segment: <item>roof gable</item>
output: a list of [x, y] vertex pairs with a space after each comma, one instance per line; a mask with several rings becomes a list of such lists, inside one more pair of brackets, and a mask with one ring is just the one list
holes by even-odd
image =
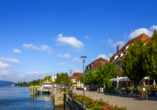
[[121, 53], [126, 51], [127, 50], [123, 51], [123, 49], [136, 41], [142, 40], [144, 43], [149, 41], [151, 38], [144, 33], [142, 33], [142, 34], [128, 41], [118, 52], [119, 53], [114, 54], [110, 59], [110, 61], [112, 61], [114, 56], [115, 56]]
[[80, 73], [73, 73], [73, 76], [72, 74], [71, 79], [76, 79], [76, 76], [78, 78], [82, 76], [84, 74]]

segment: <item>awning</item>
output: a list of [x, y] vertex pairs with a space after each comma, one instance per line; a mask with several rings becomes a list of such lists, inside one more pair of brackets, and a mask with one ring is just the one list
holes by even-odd
[[[119, 77], [119, 81], [132, 81], [127, 77]], [[116, 79], [118, 78], [114, 78], [109, 80], [112, 82], [116, 81], [115, 82], [118, 80]], [[148, 80], [150, 78], [148, 77], [144, 77], [145, 80]]]

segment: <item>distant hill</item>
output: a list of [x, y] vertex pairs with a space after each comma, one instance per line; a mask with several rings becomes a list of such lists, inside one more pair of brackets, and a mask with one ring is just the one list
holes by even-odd
[[4, 81], [0, 80], [0, 87], [4, 86], [8, 86], [12, 84], [16, 84], [14, 82], [6, 81]]

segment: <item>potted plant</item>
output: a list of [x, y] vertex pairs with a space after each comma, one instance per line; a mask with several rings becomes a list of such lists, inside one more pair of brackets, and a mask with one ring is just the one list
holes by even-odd
[[131, 87], [130, 89], [130, 93], [133, 93], [133, 88]]
[[131, 89], [130, 86], [127, 86], [126, 89], [127, 94], [130, 93]]
[[97, 91], [98, 93], [98, 89], [97, 87]]

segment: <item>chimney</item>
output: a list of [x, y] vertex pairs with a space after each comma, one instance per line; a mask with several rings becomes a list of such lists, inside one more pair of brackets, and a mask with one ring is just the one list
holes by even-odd
[[117, 54], [119, 50], [119, 46], [117, 46]]

